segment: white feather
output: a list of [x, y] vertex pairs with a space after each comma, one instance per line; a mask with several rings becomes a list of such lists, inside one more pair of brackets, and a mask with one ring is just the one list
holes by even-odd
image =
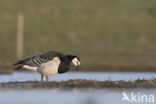
[[23, 65], [23, 68], [33, 71], [39, 71], [37, 70], [38, 68], [39, 67], [34, 67], [26, 65]]
[[60, 57], [56, 57], [54, 58], [53, 59], [53, 60], [47, 62], [42, 64], [41, 65], [38, 70], [38, 72], [44, 75], [53, 75], [58, 74], [58, 69], [61, 62], [59, 58]]

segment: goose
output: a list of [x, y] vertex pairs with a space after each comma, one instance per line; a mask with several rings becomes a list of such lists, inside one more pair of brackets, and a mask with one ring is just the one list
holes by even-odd
[[69, 70], [72, 64], [78, 71], [78, 66], [80, 66], [80, 58], [78, 56], [70, 55], [64, 55], [61, 53], [53, 51], [46, 51], [48, 52], [44, 52], [29, 58], [23, 59], [25, 60], [20, 60], [13, 64], [15, 66], [17, 66], [16, 69], [20, 69], [22, 68], [33, 71], [37, 72], [41, 74], [41, 82], [43, 82], [43, 76], [45, 76], [46, 80], [47, 83], [48, 81], [48, 76], [51, 75], [59, 74], [64, 73], [68, 71], [69, 71]]

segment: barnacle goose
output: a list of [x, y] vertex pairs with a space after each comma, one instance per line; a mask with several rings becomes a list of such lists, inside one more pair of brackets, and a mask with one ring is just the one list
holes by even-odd
[[61, 73], [64, 73], [68, 71], [70, 67], [70, 64], [73, 64], [77, 70], [79, 65], [80, 65], [80, 61], [79, 57], [71, 55], [64, 55], [58, 52], [52, 51], [47, 51], [49, 52], [45, 52], [41, 53], [38, 55], [28, 58], [24, 60], [20, 60], [18, 61], [14, 64], [12, 65], [17, 65], [16, 69], [20, 69], [22, 68], [27, 69], [33, 71], [39, 72], [41, 75], [41, 82], [43, 82], [43, 76], [45, 75], [47, 83], [48, 81], [48, 77], [49, 75], [53, 75]]

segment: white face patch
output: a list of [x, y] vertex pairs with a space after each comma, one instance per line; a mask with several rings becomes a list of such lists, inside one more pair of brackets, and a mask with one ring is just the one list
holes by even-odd
[[76, 58], [75, 57], [72, 61], [73, 65], [78, 66], [80, 65], [80, 61]]

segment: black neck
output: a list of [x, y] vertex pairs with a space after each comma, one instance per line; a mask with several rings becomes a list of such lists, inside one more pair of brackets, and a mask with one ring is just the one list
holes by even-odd
[[70, 64], [72, 60], [71, 56], [68, 55], [63, 58], [65, 59], [62, 59], [61, 64], [59, 66], [58, 73], [64, 73], [68, 71], [69, 71], [70, 67]]
[[64, 56], [66, 57], [66, 58], [69, 62], [70, 64], [72, 60], [78, 56], [69, 55]]

